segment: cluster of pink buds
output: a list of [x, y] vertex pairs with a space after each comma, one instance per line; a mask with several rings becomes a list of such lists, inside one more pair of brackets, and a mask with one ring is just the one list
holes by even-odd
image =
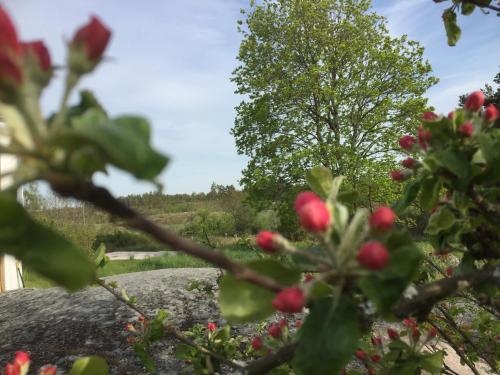
[[[282, 319], [277, 323], [273, 323], [268, 326], [267, 331], [267, 339], [260, 336], [256, 336], [252, 338], [251, 345], [252, 349], [257, 352], [265, 353], [269, 353], [271, 351], [266, 344], [266, 340], [284, 340], [286, 341], [289, 336], [290, 332], [289, 323], [286, 319]], [[300, 328], [302, 324], [302, 320], [296, 320], [292, 326], [296, 329]]]
[[[15, 353], [14, 361], [11, 363], [7, 363], [4, 370], [4, 375], [26, 375], [29, 369], [31, 361], [30, 357], [28, 353], [21, 351]], [[52, 365], [46, 365], [39, 369], [38, 375], [57, 375], [57, 368]]]
[[[410, 135], [404, 135], [399, 140], [399, 144], [402, 149], [408, 152], [415, 152], [419, 151], [426, 152], [433, 137], [432, 132], [420, 125], [417, 133], [417, 137]], [[411, 171], [419, 166], [419, 163], [414, 159], [410, 157], [400, 162], [405, 169], [392, 171], [390, 175], [393, 180], [399, 182], [404, 181], [410, 177], [412, 173]], [[464, 105], [464, 109], [470, 113], [478, 113], [485, 104], [485, 98], [482, 91], [474, 91], [466, 99]], [[457, 125], [456, 131], [459, 136], [463, 138], [470, 138], [474, 133], [474, 123], [469, 120]], [[488, 123], [494, 123], [498, 118], [499, 112], [494, 104], [488, 104], [482, 112], [482, 119]], [[433, 112], [424, 112], [422, 119], [425, 123], [442, 120], [440, 116]], [[448, 114], [448, 119], [453, 121], [456, 117], [455, 111]]]
[[[16, 29], [10, 17], [4, 9], [0, 6], [0, 99], [7, 103], [15, 103], [19, 100], [24, 83], [29, 80], [41, 89], [49, 83], [53, 73], [53, 69], [50, 55], [43, 41], [39, 40], [24, 42], [19, 40]], [[94, 15], [87, 24], [78, 29], [69, 44], [70, 55], [69, 60], [70, 71], [78, 75], [90, 72], [100, 62], [111, 37], [111, 31]]]
[[145, 333], [149, 326], [149, 322], [143, 315], [139, 315], [136, 322], [132, 322], [126, 323], [125, 327], [125, 331], [130, 334], [127, 338], [127, 343], [132, 344], [137, 343]]
[[376, 374], [376, 370], [373, 366], [377, 364], [381, 359], [382, 357], [381, 355], [376, 353], [369, 355], [368, 353], [361, 349], [357, 349], [355, 352], [355, 357], [360, 361], [361, 361], [366, 368], [369, 375], [374, 375]]

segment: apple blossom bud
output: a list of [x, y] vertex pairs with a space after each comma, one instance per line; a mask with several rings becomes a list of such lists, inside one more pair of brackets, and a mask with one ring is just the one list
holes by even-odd
[[20, 94], [19, 90], [23, 81], [23, 75], [21, 65], [21, 47], [14, 24], [6, 11], [0, 5], [0, 100], [9, 103], [15, 103], [18, 99]]
[[302, 325], [302, 320], [299, 319], [295, 321], [295, 326], [296, 328], [300, 328]]
[[322, 232], [326, 231], [330, 223], [330, 213], [326, 205], [323, 201], [319, 200], [314, 200], [316, 201], [311, 201], [303, 205], [298, 212], [300, 222], [303, 228], [311, 232]]
[[41, 368], [40, 371], [39, 375], [55, 375], [57, 374], [57, 370], [56, 366], [50, 365], [46, 365]]
[[380, 355], [376, 354], [373, 355], [369, 358], [373, 361], [371, 362], [378, 363], [380, 361], [381, 357]]
[[276, 253], [279, 249], [275, 241], [275, 239], [278, 235], [279, 234], [273, 232], [267, 231], [262, 231], [260, 232], [259, 232], [256, 238], [256, 242], [259, 247], [263, 250], [268, 253]]
[[388, 231], [393, 227], [396, 216], [394, 212], [391, 208], [387, 207], [380, 207], [374, 212], [372, 214], [369, 219], [369, 224], [372, 229], [380, 232], [384, 232]]
[[395, 170], [390, 172], [390, 175], [393, 181], [400, 182], [402, 182], [406, 180], [410, 177], [411, 174], [404, 171], [399, 170]]
[[416, 142], [416, 138], [410, 135], [404, 135], [399, 139], [399, 143], [400, 147], [406, 150], [411, 151]]
[[498, 117], [498, 110], [494, 104], [489, 104], [483, 113], [483, 117], [485, 121], [490, 122], [495, 122]]
[[309, 273], [305, 275], [304, 278], [305, 280], [303, 281], [307, 282], [305, 283], [310, 282], [314, 280], [314, 276], [311, 274]]
[[276, 310], [287, 313], [294, 313], [301, 312], [303, 308], [305, 301], [305, 296], [303, 292], [300, 288], [296, 287], [293, 287], [284, 289], [278, 293], [272, 301], [272, 305]]
[[382, 344], [382, 340], [381, 338], [376, 336], [372, 336], [371, 339], [371, 341], [372, 345], [377, 346], [381, 346]]
[[421, 333], [418, 329], [419, 328], [413, 327], [412, 330], [412, 338], [416, 340], [420, 339]]
[[418, 142], [422, 150], [427, 150], [428, 144], [429, 142], [432, 138], [432, 133], [428, 130], [425, 129], [421, 126], [420, 126], [417, 133], [418, 138]]
[[30, 52], [35, 57], [39, 68], [43, 72], [47, 72], [51, 70], [51, 60], [49, 52], [43, 41], [39, 40], [28, 42], [24, 42], [21, 44], [23, 53], [25, 56], [29, 56]]
[[313, 192], [309, 191], [305, 191], [298, 194], [295, 200], [294, 204], [294, 208], [297, 214], [304, 205], [313, 201], [321, 201], [321, 199], [318, 195]]
[[474, 91], [467, 97], [464, 106], [464, 108], [470, 111], [475, 111], [479, 110], [484, 103], [484, 93], [481, 91]]
[[4, 371], [4, 375], [20, 375], [20, 370], [19, 365], [10, 363], [7, 363]]
[[215, 331], [217, 328], [217, 327], [216, 323], [212, 322], [208, 322], [207, 325], [207, 329], [211, 332]]
[[388, 335], [391, 340], [395, 340], [399, 338], [399, 333], [395, 330], [392, 328], [388, 328], [387, 331]]
[[412, 169], [417, 165], [417, 161], [415, 159], [411, 158], [405, 158], [401, 163], [404, 167], [408, 169]]
[[450, 266], [450, 267], [447, 268], [446, 271], [447, 276], [451, 277], [452, 276], [454, 272], [454, 268]]
[[258, 351], [262, 349], [263, 345], [263, 341], [261, 337], [259, 336], [257, 336], [252, 339], [251, 345], [253, 349], [253, 350]]
[[389, 260], [389, 254], [387, 249], [381, 242], [375, 241], [369, 241], [361, 246], [358, 252], [357, 257], [358, 262], [364, 267], [370, 270], [380, 270], [384, 268], [388, 264]]
[[355, 356], [360, 360], [364, 361], [366, 359], [367, 355], [367, 354], [364, 350], [360, 349], [357, 349], [355, 352]]
[[412, 328], [416, 327], [417, 323], [414, 318], [407, 318], [403, 320], [403, 325], [407, 327]]
[[432, 121], [437, 119], [438, 117], [439, 116], [435, 113], [430, 111], [427, 111], [423, 113], [423, 120], [428, 121]]
[[274, 338], [278, 338], [281, 336], [282, 332], [281, 328], [276, 324], [271, 324], [268, 329], [268, 335]]
[[279, 324], [280, 328], [283, 329], [288, 326], [288, 323], [286, 319], [281, 319], [278, 324]]
[[468, 122], [461, 124], [458, 129], [458, 132], [461, 136], [466, 137], [470, 137], [473, 133], [474, 128], [472, 122]]
[[437, 328], [433, 327], [432, 328], [428, 330], [427, 335], [427, 337], [429, 340], [435, 338], [438, 332]]

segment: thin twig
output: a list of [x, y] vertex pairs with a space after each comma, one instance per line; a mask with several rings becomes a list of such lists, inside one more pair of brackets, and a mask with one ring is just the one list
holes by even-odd
[[436, 323], [431, 320], [428, 320], [429, 324], [430, 324], [435, 328], [436, 328], [442, 338], [450, 345], [463, 361], [472, 371], [475, 375], [480, 375], [473, 362], [472, 363], [469, 359], [447, 333], [442, 329]]
[[[244, 367], [236, 363], [223, 356], [204, 347], [197, 344], [184, 335], [177, 327], [169, 323], [165, 323], [164, 326], [166, 332], [180, 341], [195, 348], [197, 350], [205, 354], [217, 359], [222, 362], [236, 369], [240, 369]], [[94, 281], [102, 287], [112, 294], [116, 299], [125, 304], [130, 308], [146, 318], [146, 319], [151, 320], [150, 316], [129, 300], [126, 299], [122, 296], [113, 288], [106, 284], [104, 280], [98, 278]]]
[[257, 375], [264, 374], [276, 367], [291, 360], [299, 343], [295, 342], [284, 346], [273, 354], [267, 356], [257, 360], [245, 367], [244, 372], [247, 375]]

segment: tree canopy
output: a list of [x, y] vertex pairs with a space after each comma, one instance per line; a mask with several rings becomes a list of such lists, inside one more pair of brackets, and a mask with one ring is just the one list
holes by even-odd
[[354, 187], [366, 176], [372, 176], [371, 169], [380, 171], [380, 166], [394, 163], [398, 136], [415, 129], [427, 102], [421, 95], [438, 80], [430, 75], [432, 66], [423, 58], [423, 47], [404, 36], [396, 38], [389, 36], [385, 19], [371, 10], [371, 2], [366, 0], [307, 0], [303, 1], [283, 0], [265, 0], [257, 4], [252, 2], [249, 10], [244, 11], [245, 21], [240, 21], [239, 30], [243, 36], [238, 56], [240, 64], [233, 73], [232, 80], [237, 84], [237, 92], [246, 97], [236, 108], [237, 114], [232, 133], [235, 138], [238, 152], [250, 158], [241, 180], [246, 188], [272, 200], [282, 200], [284, 191], [303, 182], [303, 171], [315, 165], [322, 165], [330, 169], [334, 175], [345, 175]]

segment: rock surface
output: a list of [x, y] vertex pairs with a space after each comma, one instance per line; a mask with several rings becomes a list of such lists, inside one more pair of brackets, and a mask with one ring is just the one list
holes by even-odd
[[[30, 353], [33, 361], [32, 369], [36, 369], [47, 363], [55, 364], [61, 369], [68, 370], [76, 357], [97, 354], [105, 358], [110, 366], [112, 374], [147, 374], [127, 342], [124, 327], [127, 322], [135, 319], [138, 315], [101, 287], [92, 287], [70, 295], [60, 288], [40, 289], [24, 289], [0, 294], [0, 368], [13, 358], [15, 350], [23, 350]], [[116, 281], [120, 287], [124, 287], [129, 295], [137, 296], [137, 305], [148, 313], [153, 314], [160, 308], [170, 312], [170, 319], [182, 329], [186, 329], [196, 323], [204, 323], [209, 319], [218, 319], [218, 312], [215, 302], [199, 291], [188, 291], [186, 287], [192, 279], [205, 281], [215, 285], [218, 273], [217, 269], [186, 268], [151, 271], [114, 276], [105, 279]], [[175, 359], [173, 353], [175, 342], [169, 338], [155, 345], [152, 353], [160, 366], [159, 374], [178, 374], [183, 366], [181, 362]]]

